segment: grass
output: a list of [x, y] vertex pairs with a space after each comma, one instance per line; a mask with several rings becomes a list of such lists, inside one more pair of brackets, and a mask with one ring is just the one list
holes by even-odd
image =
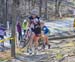
[[11, 58], [10, 54], [11, 56], [10, 51], [5, 52], [7, 51], [3, 52], [0, 52], [0, 62], [6, 62]]
[[[12, 60], [11, 55], [11, 51], [9, 49], [8, 51], [2, 52], [0, 52], [0, 62], [10, 62], [11, 58]], [[22, 54], [26, 49], [27, 48], [16, 48], [16, 55]]]
[[56, 59], [59, 60], [63, 58], [63, 55], [61, 53], [57, 53], [56, 55]]
[[26, 48], [16, 48], [16, 52], [17, 54], [21, 54], [26, 51]]
[[7, 62], [11, 59], [2, 59], [1, 57], [0, 62]]
[[[46, 54], [54, 53], [52, 52], [56, 53], [56, 59], [58, 59], [58, 60], [63, 58], [63, 57], [62, 53], [64, 49], [65, 53], [63, 54], [65, 54], [69, 51], [70, 51], [69, 56], [71, 56], [75, 54], [71, 53], [72, 47], [75, 47], [75, 42], [69, 42], [69, 43], [62, 45], [65, 46], [60, 49], [60, 48], [51, 49], [47, 51], [48, 50], [44, 51], [48, 53]], [[10, 62], [11, 58], [12, 60], [11, 56], [11, 52], [10, 51], [6, 51], [4, 52], [0, 52], [0, 62]], [[18, 56], [19, 54], [19, 56], [25, 52], [26, 50], [26, 48], [16, 48], [16, 56]], [[60, 51], [61, 51], [61, 52], [60, 53]]]

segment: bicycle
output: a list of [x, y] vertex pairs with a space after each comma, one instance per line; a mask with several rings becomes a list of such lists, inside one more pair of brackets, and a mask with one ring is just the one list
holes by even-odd
[[[35, 41], [33, 39], [32, 46], [33, 46], [32, 48], [32, 50], [30, 49], [30, 55], [34, 53], [34, 55], [36, 55], [38, 51], [41, 51], [41, 50], [46, 50], [44, 49], [45, 47], [42, 46], [44, 45], [44, 41], [43, 41], [43, 38], [42, 35], [40, 35], [40, 39], [38, 40], [38, 47], [40, 47], [40, 48], [37, 48], [34, 46], [34, 43]], [[28, 45], [27, 50], [28, 50], [30, 45]], [[34, 52], [32, 53], [32, 52]], [[32, 50], [33, 50], [33, 51]], [[28, 51], [27, 52], [28, 52]]]
[[[23, 36], [23, 40], [22, 40], [20, 45], [23, 46], [20, 48], [22, 48], [26, 47], [27, 51], [30, 55], [32, 54], [32, 51], [29, 44], [32, 34], [32, 30], [31, 32], [30, 27], [26, 32], [24, 38]], [[41, 48], [37, 50], [40, 50], [39, 51], [43, 49], [43, 43], [44, 45], [43, 39], [43, 35], [41, 33], [40, 38], [38, 42], [40, 44], [38, 46]], [[34, 52], [35, 56], [37, 51], [36, 52], [37, 48], [36, 50], [34, 44], [35, 41], [33, 39], [32, 44], [33, 47], [32, 48], [35, 53]], [[29, 53], [29, 49], [31, 52]]]
[[31, 37], [31, 32], [28, 28], [27, 30], [20, 43], [21, 48], [23, 48], [27, 46]]

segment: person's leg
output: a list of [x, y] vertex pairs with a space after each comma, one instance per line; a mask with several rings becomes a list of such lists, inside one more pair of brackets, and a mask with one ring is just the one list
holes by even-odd
[[32, 44], [34, 39], [35, 34], [32, 32], [32, 34], [30, 36], [29, 44], [29, 48], [32, 48]]
[[40, 37], [35, 35], [34, 40], [34, 53], [35, 55], [38, 54], [38, 48], [39, 42], [37, 41], [41, 38]]
[[32, 45], [34, 37], [34, 33], [32, 32], [31, 36], [30, 34], [29, 42], [28, 46], [27, 51], [29, 54], [32, 54], [32, 46], [34, 45]]
[[38, 41], [40, 38], [40, 37], [35, 35], [34, 40], [35, 49], [36, 47], [37, 49], [39, 44]]
[[19, 32], [19, 39], [21, 42], [22, 38], [22, 32]]
[[23, 39], [22, 36], [22, 32], [20, 32], [20, 39], [22, 40]]
[[[4, 42], [1, 42], [3, 47], [4, 47]], [[4, 38], [4, 36], [1, 36], [2, 41]]]
[[[4, 42], [1, 42], [2, 50], [3, 52], [4, 50]], [[4, 37], [5, 36], [0, 36], [3, 41]]]
[[43, 40], [44, 38], [44, 42], [43, 46], [45, 49], [45, 45], [48, 45], [48, 49], [50, 49], [50, 45], [48, 41], [48, 36], [46, 35], [44, 35]]
[[48, 49], [50, 49], [50, 45], [48, 41], [48, 36], [46, 34], [45, 38], [46, 36], [46, 45], [48, 45]]
[[20, 32], [18, 32], [18, 40], [20, 40]]
[[44, 34], [42, 34], [43, 43], [43, 47], [41, 48], [45, 49], [45, 47], [46, 39]]
[[45, 44], [49, 45], [48, 44], [48, 36], [45, 35]]

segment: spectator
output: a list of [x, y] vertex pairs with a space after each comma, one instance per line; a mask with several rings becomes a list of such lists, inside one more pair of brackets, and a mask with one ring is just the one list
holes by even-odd
[[[0, 37], [2, 41], [4, 39], [5, 31], [6, 30], [3, 26], [2, 24], [0, 27]], [[0, 42], [1, 50], [2, 51], [4, 51], [4, 42]]]
[[22, 23], [22, 28], [24, 33], [24, 35], [27, 29], [28, 24], [27, 20], [24, 20], [23, 25]]
[[18, 34], [18, 38], [21, 42], [22, 36], [22, 31], [20, 22], [18, 22], [17, 25], [17, 30]]

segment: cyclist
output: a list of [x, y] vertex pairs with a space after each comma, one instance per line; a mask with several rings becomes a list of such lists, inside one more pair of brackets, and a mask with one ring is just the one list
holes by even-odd
[[44, 38], [43, 49], [45, 49], [46, 44], [48, 47], [48, 49], [50, 49], [50, 45], [48, 41], [48, 35], [50, 32], [50, 31], [44, 23], [45, 22], [41, 22], [42, 35], [43, 40]]
[[[32, 10], [31, 12], [31, 16], [29, 18], [29, 27], [31, 28], [32, 34], [30, 41], [30, 46], [29, 44], [30, 48], [30, 53], [32, 53], [32, 47], [33, 39], [34, 41], [35, 50], [39, 49], [38, 48], [38, 41], [40, 37], [41, 33], [41, 29], [40, 18], [37, 14], [37, 10]], [[34, 38], [35, 38], [36, 39], [34, 39]]]

